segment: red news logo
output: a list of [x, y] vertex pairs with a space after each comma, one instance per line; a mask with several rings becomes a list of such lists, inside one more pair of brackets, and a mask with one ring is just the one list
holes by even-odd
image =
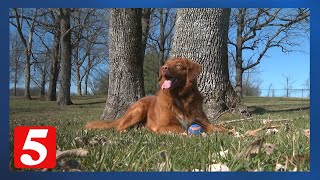
[[51, 126], [19, 126], [14, 129], [14, 164], [16, 168], [54, 168], [56, 165], [56, 128]]

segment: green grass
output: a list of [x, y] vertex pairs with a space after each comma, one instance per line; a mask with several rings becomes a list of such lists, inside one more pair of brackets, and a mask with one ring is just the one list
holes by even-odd
[[[153, 133], [143, 128], [133, 128], [121, 134], [112, 130], [91, 131], [87, 132], [83, 130], [83, 125], [88, 121], [99, 118], [104, 108], [105, 102], [105, 96], [97, 96], [93, 97], [73, 97], [74, 106], [58, 107], [55, 102], [49, 102], [42, 98], [35, 98], [31, 101], [20, 98], [10, 98], [10, 138], [11, 145], [10, 166], [13, 171], [21, 171], [13, 167], [13, 130], [15, 126], [26, 125], [51, 125], [57, 127], [57, 150], [67, 150], [77, 148], [88, 149], [89, 155], [85, 157], [71, 157], [64, 160], [70, 162], [75, 160], [78, 164], [75, 168], [84, 171], [192, 171], [196, 169], [207, 171], [209, 165], [216, 163], [224, 164], [229, 167], [231, 171], [275, 171], [276, 164], [287, 165], [289, 171], [296, 167], [298, 171], [310, 171], [309, 152], [310, 148], [309, 139], [303, 135], [303, 129], [309, 129], [309, 100], [292, 98], [273, 98], [251, 97], [245, 98], [244, 102], [253, 114], [253, 119], [227, 124], [235, 129], [242, 135], [248, 130], [256, 129], [263, 126], [261, 119], [275, 120], [280, 119], [287, 119], [288, 121], [276, 122], [272, 125], [285, 125], [280, 127], [278, 133], [271, 135], [267, 135], [262, 131], [258, 137], [236, 137], [232, 135], [218, 133], [195, 136], [191, 136], [172, 134], [161, 135]], [[263, 138], [265, 142], [275, 144], [277, 147], [272, 154], [268, 155], [263, 151], [254, 156], [247, 156], [246, 151], [250, 148], [250, 144], [259, 138]], [[233, 115], [225, 114], [220, 118], [219, 122], [239, 118]], [[52, 171], [62, 171], [66, 168], [62, 164]], [[223, 150], [229, 150], [225, 157], [218, 154]], [[94, 138], [99, 142], [93, 145], [89, 143]], [[77, 138], [83, 141], [75, 140]]]

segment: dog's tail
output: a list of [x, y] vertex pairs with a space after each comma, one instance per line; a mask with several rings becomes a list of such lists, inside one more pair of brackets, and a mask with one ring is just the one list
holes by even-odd
[[99, 129], [103, 129], [116, 128], [118, 126], [119, 122], [120, 121], [117, 120], [113, 121], [91, 121], [87, 123], [84, 127], [86, 129], [90, 130]]

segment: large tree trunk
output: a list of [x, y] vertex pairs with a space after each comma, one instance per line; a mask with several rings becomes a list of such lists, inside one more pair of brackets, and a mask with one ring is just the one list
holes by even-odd
[[229, 78], [227, 44], [230, 11], [230, 9], [222, 9], [214, 8], [200, 9], [178, 9], [177, 13], [176, 30], [174, 35], [173, 44], [172, 57], [183, 57], [191, 59], [201, 64], [202, 66], [202, 72], [198, 78], [198, 86], [200, 91], [204, 98], [204, 109], [209, 119], [213, 119], [222, 112], [228, 109], [234, 108], [240, 104], [240, 99], [236, 94], [231, 85]]
[[62, 8], [64, 9], [60, 9], [60, 13], [61, 19], [60, 23], [61, 33], [61, 80], [58, 101], [56, 102], [60, 105], [71, 105], [72, 103], [70, 95], [71, 75], [71, 54], [72, 50], [71, 41], [70, 18], [70, 9], [66, 8]]
[[141, 21], [142, 9], [111, 9], [109, 36], [109, 82], [108, 95], [104, 112], [100, 119], [114, 119], [121, 116], [126, 111], [129, 106], [140, 98], [144, 96], [143, 64], [142, 47], [142, 32]]
[[54, 35], [54, 41], [52, 58], [51, 62], [50, 77], [49, 83], [48, 98], [49, 101], [56, 101], [57, 99], [56, 94], [57, 82], [59, 71], [59, 66], [60, 48], [60, 40], [61, 36], [60, 29], [60, 18], [57, 17], [56, 22], [55, 20]]

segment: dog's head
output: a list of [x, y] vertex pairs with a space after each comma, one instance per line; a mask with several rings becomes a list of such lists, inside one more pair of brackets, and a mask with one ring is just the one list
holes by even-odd
[[197, 63], [187, 59], [183, 58], [171, 58], [173, 59], [168, 59], [160, 69], [159, 84], [162, 90], [163, 89], [167, 89], [171, 90], [172, 89], [185, 88], [185, 87], [196, 83], [197, 77], [200, 74], [201, 70], [201, 65]]

